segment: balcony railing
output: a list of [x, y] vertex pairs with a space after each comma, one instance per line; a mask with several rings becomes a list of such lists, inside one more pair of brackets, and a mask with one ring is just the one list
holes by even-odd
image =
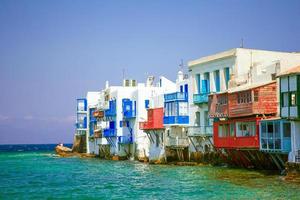
[[132, 110], [128, 111], [126, 111], [123, 113], [123, 117], [126, 118], [135, 118], [136, 116], [136, 111]]
[[165, 116], [163, 120], [164, 120], [164, 124], [189, 124], [189, 116]]
[[116, 129], [114, 129], [106, 128], [108, 129], [104, 129], [103, 132], [103, 136], [106, 137], [116, 137], [117, 134]]
[[194, 94], [193, 96], [193, 100], [194, 104], [208, 103], [208, 93], [204, 93], [202, 94]]
[[269, 138], [261, 138], [261, 150], [265, 151], [276, 152], [283, 152], [287, 153], [291, 151], [291, 138], [289, 137], [277, 138], [271, 137], [267, 137]]
[[184, 92], [174, 92], [176, 93], [165, 94], [164, 96], [165, 102], [172, 101], [176, 101], [180, 100], [183, 101], [187, 101], [188, 99], [188, 93]]
[[97, 110], [99, 111], [95, 111], [93, 114], [94, 117], [97, 118], [103, 118], [104, 116], [104, 111]]
[[163, 124], [160, 124], [152, 122], [153, 123], [149, 122], [139, 122], [139, 129], [142, 130], [151, 130], [164, 129]]
[[174, 137], [169, 136], [169, 137], [166, 138], [166, 142], [165, 145], [171, 147], [185, 147], [189, 146], [189, 143], [188, 138]]
[[133, 138], [130, 136], [118, 136], [118, 143], [121, 144], [132, 144], [133, 142]]
[[188, 136], [212, 136], [213, 132], [212, 126], [192, 126], [188, 128]]
[[116, 116], [116, 110], [108, 109], [110, 110], [105, 110], [105, 116], [108, 117], [112, 116]]

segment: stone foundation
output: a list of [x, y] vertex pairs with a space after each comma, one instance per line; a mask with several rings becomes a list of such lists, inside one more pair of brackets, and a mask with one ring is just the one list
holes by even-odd
[[86, 145], [86, 136], [84, 135], [75, 135], [74, 138], [74, 140], [72, 148], [72, 152], [77, 153], [85, 153], [87, 152]]
[[219, 165], [224, 163], [220, 154], [221, 153], [215, 152], [205, 152], [207, 153], [199, 152], [191, 152], [190, 155], [190, 161], [198, 163], [209, 164], [215, 165]]
[[300, 183], [300, 163], [287, 162], [285, 165], [286, 169], [285, 167], [287, 175], [285, 176], [285, 180], [289, 181], [293, 181], [298, 182]]

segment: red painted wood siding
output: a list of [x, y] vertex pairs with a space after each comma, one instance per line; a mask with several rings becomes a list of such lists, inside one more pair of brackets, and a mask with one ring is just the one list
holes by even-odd
[[[226, 116], [230, 118], [239, 117], [244, 117], [249, 116], [266, 114], [267, 115], [272, 114], [276, 114], [278, 106], [277, 97], [276, 82], [274, 82], [269, 84], [265, 85], [245, 91], [243, 91], [232, 93], [214, 94], [209, 96], [209, 113], [210, 117], [215, 118], [222, 118]], [[252, 100], [250, 103], [238, 103], [238, 95], [242, 93], [247, 91], [251, 92], [251, 96]], [[227, 105], [219, 105], [217, 99], [227, 94], [228, 100]], [[258, 94], [258, 101], [254, 101], [254, 93]]]
[[163, 112], [163, 108], [156, 108], [152, 109], [148, 109], [147, 112], [148, 120], [145, 122], [140, 122], [140, 129], [145, 130], [149, 130], [162, 129], [164, 128], [163, 123], [163, 116], [164, 116]]
[[228, 94], [226, 93], [222, 94], [214, 94], [209, 96], [208, 108], [209, 110], [209, 117], [212, 118], [221, 118], [228, 117], [228, 103], [226, 104], [219, 104], [218, 102], [218, 98], [227, 98], [228, 100]]
[[[224, 121], [214, 122], [213, 129], [213, 137], [214, 145], [216, 148], [241, 149], [259, 149], [259, 124], [260, 118], [257, 118], [253, 117], [251, 118], [239, 119], [235, 119]], [[236, 122], [256, 122], [256, 135], [254, 136], [249, 136], [237, 137], [236, 134]], [[219, 138], [218, 131], [219, 124], [231, 124], [229, 123], [234, 123], [234, 132], [235, 132], [234, 136], [220, 137]]]

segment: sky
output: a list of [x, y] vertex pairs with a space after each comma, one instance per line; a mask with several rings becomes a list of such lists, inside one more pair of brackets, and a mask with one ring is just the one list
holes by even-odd
[[71, 143], [75, 132], [76, 98], [85, 96], [87, 91], [97, 91], [104, 87], [106, 79], [113, 85], [122, 84], [123, 68], [126, 76], [144, 83], [147, 75], [164, 76], [174, 81], [182, 58], [186, 65], [188, 61], [233, 48], [240, 47], [242, 37], [244, 41], [244, 47], [270, 50], [296, 52], [300, 50], [300, 1], [270, 0], [189, 0], [176, 1], [140, 0], [86, 0], [0, 0], [0, 144], [8, 144]]

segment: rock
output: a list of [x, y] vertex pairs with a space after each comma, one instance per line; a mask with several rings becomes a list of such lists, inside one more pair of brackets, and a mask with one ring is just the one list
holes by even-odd
[[64, 146], [61, 144], [60, 144], [56, 146], [55, 149], [56, 153], [59, 155], [64, 157], [69, 156], [73, 156], [74, 154], [73, 152], [72, 154], [72, 149], [69, 148]]

